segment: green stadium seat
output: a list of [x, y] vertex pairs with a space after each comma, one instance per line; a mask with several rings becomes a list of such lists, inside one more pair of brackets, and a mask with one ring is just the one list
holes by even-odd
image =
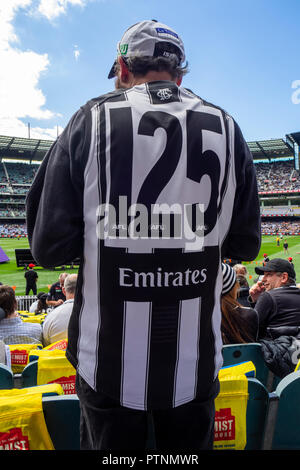
[[247, 442], [245, 450], [262, 450], [264, 434], [267, 420], [269, 403], [269, 393], [264, 385], [255, 378], [248, 378], [248, 390], [249, 396], [247, 406], [246, 420], [247, 432]]
[[237, 364], [242, 362], [251, 361], [253, 362], [256, 368], [256, 377], [267, 389], [270, 393], [272, 391], [274, 379], [274, 375], [267, 366], [263, 356], [261, 345], [260, 343], [243, 343], [241, 344], [224, 345], [222, 351], [224, 361], [223, 366], [227, 366]]
[[80, 450], [80, 415], [79, 400], [77, 395], [61, 395], [59, 396], [43, 397], [42, 404], [43, 402], [43, 407], [44, 415], [48, 431], [52, 440], [55, 450]]
[[269, 409], [266, 428], [266, 433], [264, 447], [265, 450], [300, 450], [300, 434], [299, 430], [300, 422], [300, 407], [299, 403], [300, 389], [300, 371], [293, 372], [282, 379], [279, 383], [273, 395], [272, 405]]
[[22, 388], [35, 386], [37, 385], [37, 381], [38, 361], [36, 360], [31, 362], [26, 366], [22, 372], [21, 377], [21, 386]]
[[0, 389], [12, 389], [14, 385], [14, 381], [13, 374], [12, 370], [6, 365], [2, 364], [0, 364]]

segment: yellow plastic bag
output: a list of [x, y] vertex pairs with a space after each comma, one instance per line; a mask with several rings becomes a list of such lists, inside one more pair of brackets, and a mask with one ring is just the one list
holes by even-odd
[[37, 360], [41, 357], [65, 357], [65, 351], [61, 349], [55, 349], [51, 350], [45, 348], [38, 350], [38, 349], [30, 351], [29, 354], [29, 362], [32, 362], [33, 360]]
[[21, 373], [26, 365], [28, 364], [29, 360], [29, 353], [33, 350], [37, 350], [38, 348], [42, 348], [42, 344], [12, 344], [14, 345], [9, 345], [11, 360], [11, 367], [14, 374], [19, 373]]
[[[38, 360], [37, 385], [53, 383], [57, 383], [61, 385], [64, 391], [64, 394], [75, 394], [75, 384], [76, 372], [74, 368], [68, 360], [65, 355], [49, 356], [45, 356], [41, 355]], [[59, 350], [55, 350], [51, 353], [63, 353], [63, 351]]]
[[33, 315], [23, 316], [21, 314], [21, 318], [23, 322], [36, 323], [42, 324], [47, 314], [46, 313], [44, 314]]
[[35, 394], [50, 395], [48, 394], [62, 395], [64, 394], [62, 386], [59, 384], [55, 383], [53, 384], [49, 384], [22, 388], [20, 389], [16, 388], [10, 389], [4, 389], [0, 390], [0, 401], [2, 397], [10, 397], [24, 395]]
[[224, 367], [220, 369], [219, 374], [219, 379], [230, 376], [232, 377], [235, 376], [239, 376], [244, 374], [248, 377], [255, 377], [256, 375], [256, 368], [253, 362], [251, 361], [247, 361], [233, 365]]
[[0, 396], [0, 450], [55, 450], [47, 428], [44, 417], [42, 403], [42, 393], [30, 394], [14, 394], [8, 397]]
[[244, 450], [247, 441], [246, 428], [246, 418], [248, 395], [248, 380], [246, 375], [234, 376], [229, 376], [219, 377], [220, 381], [220, 391], [215, 401], [215, 422], [214, 445], [214, 450]]

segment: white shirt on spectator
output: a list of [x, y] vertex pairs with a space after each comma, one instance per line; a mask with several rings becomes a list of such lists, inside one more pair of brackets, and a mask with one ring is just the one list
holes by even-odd
[[74, 299], [70, 299], [65, 301], [62, 305], [57, 307], [51, 312], [47, 316], [43, 324], [43, 342], [45, 346], [49, 345], [55, 342], [60, 340], [67, 339], [68, 327], [69, 320], [72, 312], [73, 307]]

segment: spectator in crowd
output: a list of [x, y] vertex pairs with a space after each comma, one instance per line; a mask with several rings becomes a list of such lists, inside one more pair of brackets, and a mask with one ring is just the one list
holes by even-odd
[[28, 267], [29, 267], [29, 270], [25, 272], [24, 276], [26, 280], [26, 288], [25, 295], [29, 295], [29, 293], [32, 289], [33, 295], [36, 295], [37, 293], [37, 283], [38, 275], [34, 269], [32, 269], [36, 266], [34, 264], [30, 263]]
[[36, 315], [44, 313], [48, 313], [52, 312], [53, 308], [54, 307], [49, 307], [47, 303], [48, 295], [49, 294], [44, 293], [43, 294], [39, 296], [37, 305], [34, 311], [34, 312]]
[[268, 256], [268, 254], [264, 253], [263, 256], [263, 265], [264, 265], [270, 260]]
[[239, 283], [237, 282], [237, 278], [235, 270], [227, 264], [222, 263], [223, 283], [221, 302], [222, 319], [221, 323], [221, 327], [223, 342], [225, 344], [230, 344], [256, 342], [258, 333], [258, 317], [257, 313], [254, 309], [245, 307], [239, 303], [238, 298]]
[[278, 334], [283, 332], [286, 327], [300, 327], [300, 290], [296, 285], [296, 276], [294, 268], [288, 260], [278, 258], [274, 258], [268, 262], [265, 266], [255, 268], [256, 273], [264, 277], [252, 286], [249, 292], [250, 296], [250, 300], [258, 313], [259, 319], [259, 338], [263, 338], [270, 335], [274, 336], [277, 328]]
[[51, 313], [48, 314], [43, 324], [43, 344], [48, 345], [60, 340], [68, 338], [68, 327], [70, 316], [72, 312], [74, 301], [75, 292], [76, 290], [77, 274], [71, 274], [65, 278], [63, 290], [66, 300], [63, 304], [54, 309]]
[[246, 307], [250, 307], [249, 296], [249, 284], [245, 276], [241, 275], [237, 275], [237, 281], [239, 285], [238, 294], [238, 302], [242, 305]]
[[0, 307], [4, 313], [4, 317], [0, 322], [0, 340], [3, 340], [5, 344], [39, 343], [42, 343], [42, 328], [40, 324], [36, 323], [23, 322], [17, 310], [17, 302], [13, 288], [7, 285], [2, 285], [0, 288]]
[[66, 299], [64, 294], [63, 291], [64, 281], [68, 274], [66, 273], [61, 273], [59, 276], [59, 280], [51, 286], [48, 295], [47, 301], [47, 305], [50, 307], [56, 308], [58, 306], [63, 304]]
[[48, 295], [44, 292], [39, 292], [37, 295], [37, 300], [34, 301], [30, 306], [29, 311], [30, 313], [34, 313], [36, 311], [38, 304], [38, 302], [41, 296], [46, 295], [46, 296]]
[[9, 346], [5, 344], [1, 339], [0, 342], [0, 364], [3, 364], [11, 368], [11, 364], [10, 351]]
[[[157, 449], [213, 449], [215, 411], [214, 402], [219, 390], [218, 371], [222, 362], [222, 341], [219, 327], [221, 283], [220, 258], [251, 260], [257, 256], [260, 245], [260, 214], [255, 171], [252, 156], [239, 128], [231, 116], [180, 85], [186, 71], [184, 47], [179, 35], [169, 27], [155, 21], [143, 21], [127, 29], [118, 47], [118, 55], [109, 74], [109, 78], [115, 77], [116, 90], [90, 101], [76, 113], [44, 159], [27, 197], [27, 229], [33, 255], [41, 265], [66, 264], [80, 255], [82, 261], [77, 291], [68, 331], [67, 357], [77, 370], [76, 389], [81, 408], [81, 449], [145, 449], [148, 412], [154, 422]], [[185, 235], [178, 241], [174, 234], [159, 240], [154, 236], [132, 240], [130, 226], [124, 240], [120, 231], [108, 244], [96, 226], [101, 218], [99, 208], [109, 202], [121, 223], [120, 204], [123, 198], [126, 224], [129, 209], [146, 203], [149, 217], [155, 202], [184, 204], [187, 200], [196, 207], [199, 202], [210, 200], [206, 212], [205, 237], [196, 235], [196, 246], [188, 253], [184, 248], [190, 244]], [[139, 284], [140, 275], [151, 274], [151, 285]], [[169, 283], [167, 275], [174, 276], [174, 266], [177, 272], [173, 283]], [[227, 167], [228, 145], [233, 163]], [[198, 159], [202, 152], [207, 158]]]
[[237, 275], [241, 275], [245, 277], [249, 274], [248, 273], [246, 266], [240, 263], [233, 265], [233, 269], [235, 270], [236, 274]]

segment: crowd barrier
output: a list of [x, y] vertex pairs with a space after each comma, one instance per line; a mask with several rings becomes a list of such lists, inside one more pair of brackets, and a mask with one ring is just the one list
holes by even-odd
[[37, 300], [37, 296], [35, 295], [25, 295], [23, 296], [16, 296], [16, 299], [18, 303], [18, 310], [25, 311], [29, 311], [29, 309], [33, 302], [34, 302]]

